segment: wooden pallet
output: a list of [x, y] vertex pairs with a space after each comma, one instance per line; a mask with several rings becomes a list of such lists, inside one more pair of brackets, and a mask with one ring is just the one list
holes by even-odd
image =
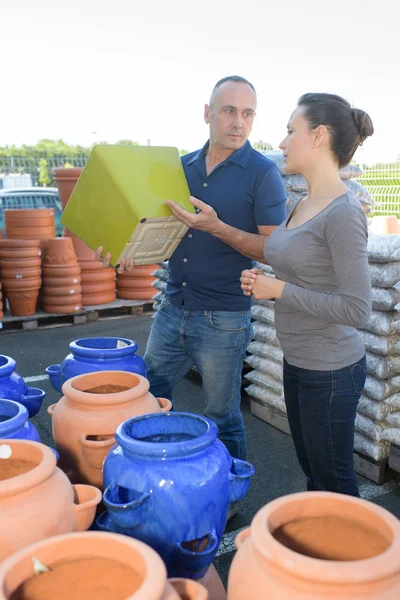
[[[390, 464], [388, 458], [377, 461], [367, 456], [355, 451], [354, 454], [354, 468], [357, 473], [372, 481], [378, 485], [382, 485], [387, 482], [396, 478], [398, 473], [393, 468]], [[255, 416], [261, 419], [270, 425], [278, 429], [286, 434], [290, 435], [290, 430], [287, 416], [272, 408], [263, 405], [257, 402], [252, 399], [250, 403], [251, 407], [251, 413]], [[400, 448], [398, 448], [398, 466], [400, 472]]]
[[400, 473], [400, 447], [393, 444], [392, 443], [390, 447], [389, 460], [389, 467], [398, 473], [396, 474]]
[[54, 314], [38, 311], [32, 316], [17, 317], [6, 313], [3, 319], [0, 323], [0, 332], [35, 330], [39, 328], [48, 328], [61, 327], [82, 324], [108, 319], [117, 319], [137, 315], [152, 313], [152, 301], [146, 301], [124, 300], [118, 299], [113, 302], [107, 304], [94, 306], [84, 306], [82, 310], [78, 312], [70, 314]]

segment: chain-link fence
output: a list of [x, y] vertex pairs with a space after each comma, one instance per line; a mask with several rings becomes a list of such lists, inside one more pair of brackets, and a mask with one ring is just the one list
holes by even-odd
[[365, 171], [359, 181], [370, 193], [374, 199], [375, 203], [371, 216], [384, 215], [395, 215], [400, 218], [400, 160], [399, 162], [387, 164], [380, 164], [370, 167], [363, 165], [358, 165]]

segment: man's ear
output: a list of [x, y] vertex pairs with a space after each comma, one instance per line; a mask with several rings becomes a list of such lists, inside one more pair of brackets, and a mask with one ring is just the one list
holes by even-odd
[[204, 114], [204, 119], [206, 124], [209, 124], [210, 122], [210, 117], [211, 109], [210, 105], [206, 104], [205, 103]]

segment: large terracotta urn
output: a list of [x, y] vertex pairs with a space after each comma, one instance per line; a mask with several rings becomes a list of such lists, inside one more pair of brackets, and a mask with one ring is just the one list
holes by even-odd
[[56, 183], [59, 193], [61, 203], [63, 209], [64, 209], [75, 186], [83, 170], [82, 168], [66, 168], [60, 167], [52, 170], [52, 174]]
[[[208, 593], [199, 583], [180, 579], [168, 581], [165, 566], [156, 552], [140, 541], [117, 534], [94, 532], [87, 532], [58, 536], [30, 546], [12, 556], [0, 566], [0, 600], [81, 600], [208, 600]], [[33, 567], [37, 562], [50, 570], [38, 574]]]
[[62, 386], [63, 397], [55, 404], [51, 405], [48, 410], [52, 418], [53, 436], [60, 456], [59, 465], [68, 475], [73, 483], [89, 483], [103, 489], [102, 465], [107, 453], [116, 442], [114, 436], [116, 429], [124, 421], [136, 415], [158, 412], [167, 412], [173, 407], [169, 400], [160, 398], [156, 399], [149, 391], [149, 381], [140, 375], [124, 371], [113, 371], [109, 370], [83, 374], [67, 380]]
[[46, 538], [63, 533], [86, 530], [91, 524], [97, 507], [101, 500], [101, 492], [93, 486], [81, 485], [72, 485], [64, 473], [56, 465], [56, 456], [52, 450], [39, 442], [16, 439], [7, 439], [0, 442], [0, 562], [23, 547]]
[[240, 532], [236, 539], [237, 551], [230, 569], [228, 584], [228, 600], [320, 600], [325, 597], [331, 600], [394, 600], [400, 597], [400, 521], [384, 509], [365, 500], [339, 494], [324, 492], [305, 492], [282, 497], [264, 506], [253, 519], [251, 527]]

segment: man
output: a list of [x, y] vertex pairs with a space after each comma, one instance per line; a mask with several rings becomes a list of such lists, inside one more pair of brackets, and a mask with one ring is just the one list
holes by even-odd
[[[278, 168], [270, 161], [252, 148], [248, 140], [256, 113], [256, 94], [253, 86], [241, 76], [230, 76], [219, 81], [212, 92], [210, 103], [205, 106], [204, 119], [209, 126], [210, 138], [202, 149], [181, 157], [196, 214], [186, 211], [171, 200], [168, 204], [175, 216], [190, 228], [170, 259], [167, 290], [151, 329], [144, 358], [147, 366], [151, 392], [157, 397], [171, 398], [173, 389], [195, 364], [201, 375], [205, 406], [204, 414], [218, 425], [220, 437], [233, 457], [244, 459], [246, 454], [246, 439], [240, 406], [241, 374], [246, 349], [251, 337], [250, 312], [250, 298], [243, 295], [239, 281], [242, 270], [252, 267], [252, 259], [263, 261], [263, 248], [266, 238], [285, 218], [286, 193]], [[133, 261], [121, 263], [120, 271], [133, 268]], [[109, 266], [110, 256], [106, 256], [103, 265]], [[101, 247], [96, 256], [101, 261]]]

